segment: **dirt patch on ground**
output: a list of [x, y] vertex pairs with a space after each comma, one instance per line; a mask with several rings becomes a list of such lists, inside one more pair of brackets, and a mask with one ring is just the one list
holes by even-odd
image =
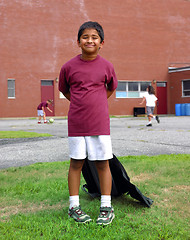
[[[169, 188], [165, 188], [163, 189], [164, 197], [160, 202], [158, 197], [157, 205], [158, 203], [159, 207], [161, 207], [173, 213], [174, 213], [177, 211], [177, 214], [185, 218], [190, 216], [189, 200], [188, 195], [190, 190], [190, 186], [184, 185], [178, 185]], [[183, 205], [180, 204], [183, 202]], [[177, 208], [178, 210], [176, 210]]]
[[39, 204], [39, 205], [31, 203], [24, 204], [21, 202], [20, 201], [17, 205], [7, 206], [3, 208], [0, 208], [0, 221], [7, 221], [11, 215], [15, 215], [21, 213], [34, 213], [39, 211], [48, 210], [58, 210], [63, 208], [67, 206], [67, 205], [62, 203], [58, 203], [54, 205], [50, 205], [43, 203]]
[[179, 186], [175, 186], [168, 189], [171, 191], [183, 191], [183, 190], [188, 192], [189, 190], [190, 192], [190, 186], [184, 185], [177, 185]]
[[133, 176], [131, 180], [134, 182], [141, 182], [142, 180], [142, 182], [147, 180], [151, 180], [152, 178], [149, 174], [145, 173], [141, 173], [140, 175]]

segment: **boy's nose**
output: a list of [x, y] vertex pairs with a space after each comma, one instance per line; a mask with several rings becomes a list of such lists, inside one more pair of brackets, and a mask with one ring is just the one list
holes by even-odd
[[91, 43], [92, 42], [92, 38], [88, 38], [88, 42]]

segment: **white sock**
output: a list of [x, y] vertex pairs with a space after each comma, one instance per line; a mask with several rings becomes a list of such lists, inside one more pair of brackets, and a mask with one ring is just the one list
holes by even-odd
[[151, 121], [149, 121], [148, 124], [151, 124]]
[[153, 116], [154, 119], [157, 117]]
[[75, 195], [73, 196], [69, 196], [69, 200], [70, 204], [69, 209], [70, 209], [75, 206], [79, 206], [79, 195]]
[[101, 195], [101, 207], [111, 207], [111, 195]]

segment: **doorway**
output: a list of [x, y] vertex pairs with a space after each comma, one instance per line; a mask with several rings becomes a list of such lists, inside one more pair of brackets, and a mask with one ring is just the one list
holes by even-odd
[[165, 82], [157, 82], [157, 99], [158, 97], [157, 106], [157, 114], [167, 114], [167, 83]]
[[48, 101], [46, 100], [51, 99], [53, 100], [53, 104], [48, 106], [52, 111], [52, 113], [50, 112], [46, 109], [45, 110], [46, 116], [54, 116], [54, 81], [52, 80], [41, 80], [41, 101]]

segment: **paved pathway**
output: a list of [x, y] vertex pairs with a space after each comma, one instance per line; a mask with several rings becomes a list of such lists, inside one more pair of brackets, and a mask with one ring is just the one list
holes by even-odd
[[[178, 117], [162, 116], [160, 124], [153, 122], [153, 127], [148, 128], [145, 126], [147, 122], [147, 118], [142, 117], [114, 118], [111, 119], [111, 134], [113, 147], [113, 151], [116, 156], [135, 155], [144, 155], [173, 154], [190, 154], [190, 116], [182, 116]], [[48, 162], [69, 160], [67, 138], [67, 120], [63, 119], [55, 119], [54, 124], [37, 124], [37, 119], [0, 119], [0, 131], [5, 130], [17, 131], [20, 130], [42, 133], [49, 133], [54, 136], [47, 138], [17, 139], [0, 139], [0, 168], [6, 168], [14, 166], [23, 166], [39, 162]]]

